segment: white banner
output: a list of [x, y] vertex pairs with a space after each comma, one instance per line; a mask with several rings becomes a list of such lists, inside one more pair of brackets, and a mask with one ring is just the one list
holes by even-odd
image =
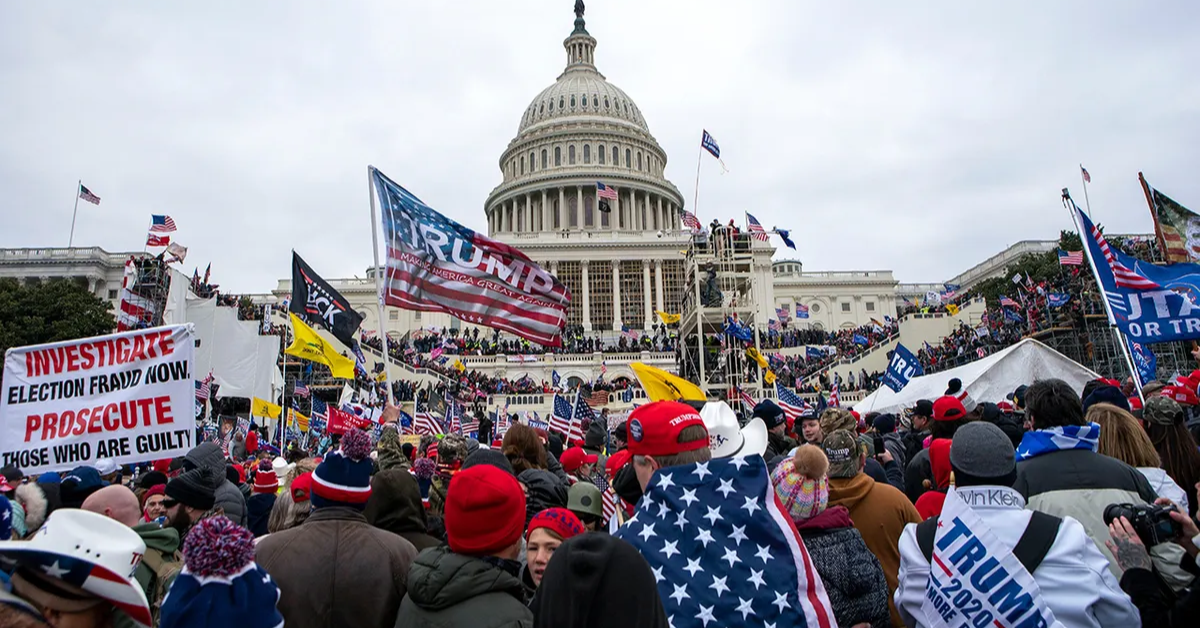
[[175, 457], [184, 454], [195, 445], [194, 385], [193, 362], [195, 350], [191, 324], [159, 327], [57, 343], [9, 349], [5, 358], [2, 396], [0, 400], [0, 465], [15, 465], [28, 474], [67, 470], [107, 457], [120, 464]]

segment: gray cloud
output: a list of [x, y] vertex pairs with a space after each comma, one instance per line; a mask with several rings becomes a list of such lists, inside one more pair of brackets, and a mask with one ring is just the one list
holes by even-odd
[[[1056, 198], [1064, 184], [1082, 198], [1077, 168], [1082, 160], [1094, 177], [1089, 190], [1096, 216], [1112, 230], [1146, 232], [1151, 225], [1135, 172], [1200, 211], [1200, 182], [1190, 170], [1200, 135], [1200, 88], [1194, 71], [1200, 11], [1186, 2], [1156, 3], [1153, 9], [1116, 2], [1013, 2], [981, 7], [942, 3], [828, 3], [598, 0], [589, 4], [588, 29], [599, 41], [596, 59], [601, 72], [636, 99], [670, 158], [667, 173], [691, 205], [700, 128], [708, 128], [721, 142], [729, 174], [705, 158], [698, 212], [705, 221], [753, 212], [766, 224], [792, 228], [807, 269], [893, 269], [902, 281], [941, 281], [1020, 239], [1053, 237], [1069, 223]], [[0, 247], [65, 245], [71, 210], [69, 193], [78, 177], [104, 199], [101, 207], [81, 206], [76, 241], [116, 250], [139, 249], [149, 213], [169, 213], [181, 227], [177, 238], [191, 249], [188, 268], [213, 261], [215, 280], [236, 291], [266, 291], [288, 273], [292, 246], [326, 277], [360, 275], [371, 262], [365, 167], [371, 162], [443, 212], [475, 229], [485, 229], [482, 201], [500, 179], [497, 162], [529, 101], [561, 72], [572, 17], [567, 0], [541, 0], [510, 4], [464, 0], [450, 3], [213, 2], [183, 7], [108, 2], [10, 3], [0, 9], [0, 224]]]

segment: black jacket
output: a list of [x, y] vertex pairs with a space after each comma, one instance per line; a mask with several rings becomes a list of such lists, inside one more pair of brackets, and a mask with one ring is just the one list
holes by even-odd
[[668, 628], [668, 622], [653, 573], [645, 559], [630, 543], [605, 534], [590, 533], [573, 537], [558, 547], [544, 575], [541, 587], [532, 603], [536, 628]]
[[257, 537], [268, 535], [268, 520], [276, 500], [276, 495], [272, 493], [259, 493], [251, 496], [247, 501], [247, 520], [246, 527]]
[[480, 559], [454, 553], [444, 546], [425, 549], [416, 557], [408, 574], [408, 594], [401, 603], [395, 624], [397, 628], [533, 628], [533, 614], [522, 601], [522, 587], [518, 578], [500, 568]]
[[418, 551], [439, 545], [440, 541], [427, 533], [426, 513], [422, 501], [419, 487], [415, 478], [407, 469], [392, 468], [380, 472], [373, 476], [371, 482], [372, 490], [364, 511], [364, 516], [371, 525], [398, 535], [410, 541]]
[[[1142, 568], [1136, 568], [1125, 571], [1120, 581], [1121, 588], [1130, 596], [1131, 600], [1140, 613], [1143, 625], [1155, 628], [1168, 628], [1193, 626], [1200, 615], [1200, 588], [1194, 585], [1188, 592], [1178, 595], [1160, 579], [1155, 572]], [[1193, 575], [1200, 575], [1194, 559], [1186, 555], [1180, 567]]]
[[766, 451], [763, 456], [765, 460], [769, 461], [779, 456], [784, 456], [794, 448], [798, 446], [798, 442], [784, 435], [777, 434], [773, 432], [768, 432], [768, 445]]
[[548, 508], [559, 507], [565, 507], [567, 502], [568, 488], [567, 483], [561, 480], [551, 472], [539, 469], [528, 469], [519, 474], [518, 479], [527, 489], [526, 526], [537, 513]]

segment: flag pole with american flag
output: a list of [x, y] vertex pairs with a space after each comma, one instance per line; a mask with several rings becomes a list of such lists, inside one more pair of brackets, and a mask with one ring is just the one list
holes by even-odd
[[1117, 325], [1108, 294], [1101, 279], [1097, 265], [1102, 262], [1106, 264], [1114, 278], [1114, 284], [1121, 287], [1136, 288], [1146, 288], [1157, 287], [1153, 282], [1121, 264], [1114, 259], [1096, 260], [1092, 249], [1095, 245], [1105, 256], [1110, 256], [1107, 242], [1097, 226], [1092, 224], [1089, 230], [1085, 222], [1091, 220], [1083, 214], [1071, 197], [1067, 188], [1062, 188], [1062, 202], [1070, 215], [1083, 244], [1084, 251], [1100, 291], [1110, 327], [1117, 343], [1121, 348], [1136, 388], [1139, 398], [1145, 401], [1137, 369], [1127, 341]]
[[1085, 197], [1085, 207], [1087, 208], [1087, 212], [1090, 218], [1092, 215], [1092, 211], [1090, 207], [1090, 202], [1088, 198], [1087, 184], [1091, 182], [1091, 178], [1087, 169], [1080, 164], [1081, 180]]
[[70, 231], [68, 248], [73, 247], [73, 235], [76, 222], [79, 198], [96, 205], [100, 204], [100, 197], [92, 193], [89, 189], [82, 185], [82, 180], [77, 180], [77, 188], [75, 196], [73, 214]]
[[393, 404], [392, 393], [393, 389], [390, 370], [390, 355], [388, 349], [388, 336], [387, 331], [384, 327], [384, 321], [388, 320], [385, 315], [385, 309], [383, 283], [383, 276], [384, 268], [380, 265], [379, 255], [378, 234], [379, 224], [376, 213], [376, 191], [374, 187], [374, 167], [369, 164], [367, 168], [368, 182], [368, 194], [370, 201], [370, 216], [372, 232], [372, 248], [375, 272], [375, 278], [378, 314], [379, 318], [379, 331], [382, 342], [382, 356], [385, 367], [384, 371], [386, 376], [387, 394], [385, 406]]

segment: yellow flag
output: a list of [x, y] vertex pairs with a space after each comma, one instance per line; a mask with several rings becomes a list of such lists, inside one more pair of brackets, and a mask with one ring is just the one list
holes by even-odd
[[671, 314], [660, 310], [656, 310], [657, 315], [663, 323], [668, 325], [678, 323], [681, 319], [681, 314]]
[[386, 382], [387, 378], [387, 374], [386, 370], [376, 375], [375, 381], [379, 383]]
[[251, 415], [275, 419], [279, 419], [282, 414], [282, 407], [256, 397], [252, 399]]
[[298, 317], [294, 313], [290, 313], [294, 335], [294, 342], [284, 351], [287, 354], [330, 366], [334, 378], [355, 379], [355, 363], [353, 359], [343, 356]]
[[776, 380], [776, 376], [773, 371], [768, 369], [764, 376], [764, 382], [769, 385], [773, 385]]
[[696, 385], [678, 376], [657, 368], [640, 363], [630, 363], [631, 367], [651, 401], [671, 400], [682, 401], [708, 401], [705, 393]]
[[456, 359], [453, 364], [453, 367], [460, 372], [465, 372], [466, 368], [464, 364], [462, 363], [461, 359]]
[[307, 432], [309, 428], [309, 417], [293, 409], [289, 408], [288, 412], [289, 422], [302, 432]]
[[955, 304], [946, 304], [946, 311], [952, 315], [957, 315], [959, 312], [959, 307]]
[[757, 363], [762, 368], [767, 368], [769, 364], [767, 358], [762, 355], [755, 347], [748, 347], [745, 351], [746, 356]]

